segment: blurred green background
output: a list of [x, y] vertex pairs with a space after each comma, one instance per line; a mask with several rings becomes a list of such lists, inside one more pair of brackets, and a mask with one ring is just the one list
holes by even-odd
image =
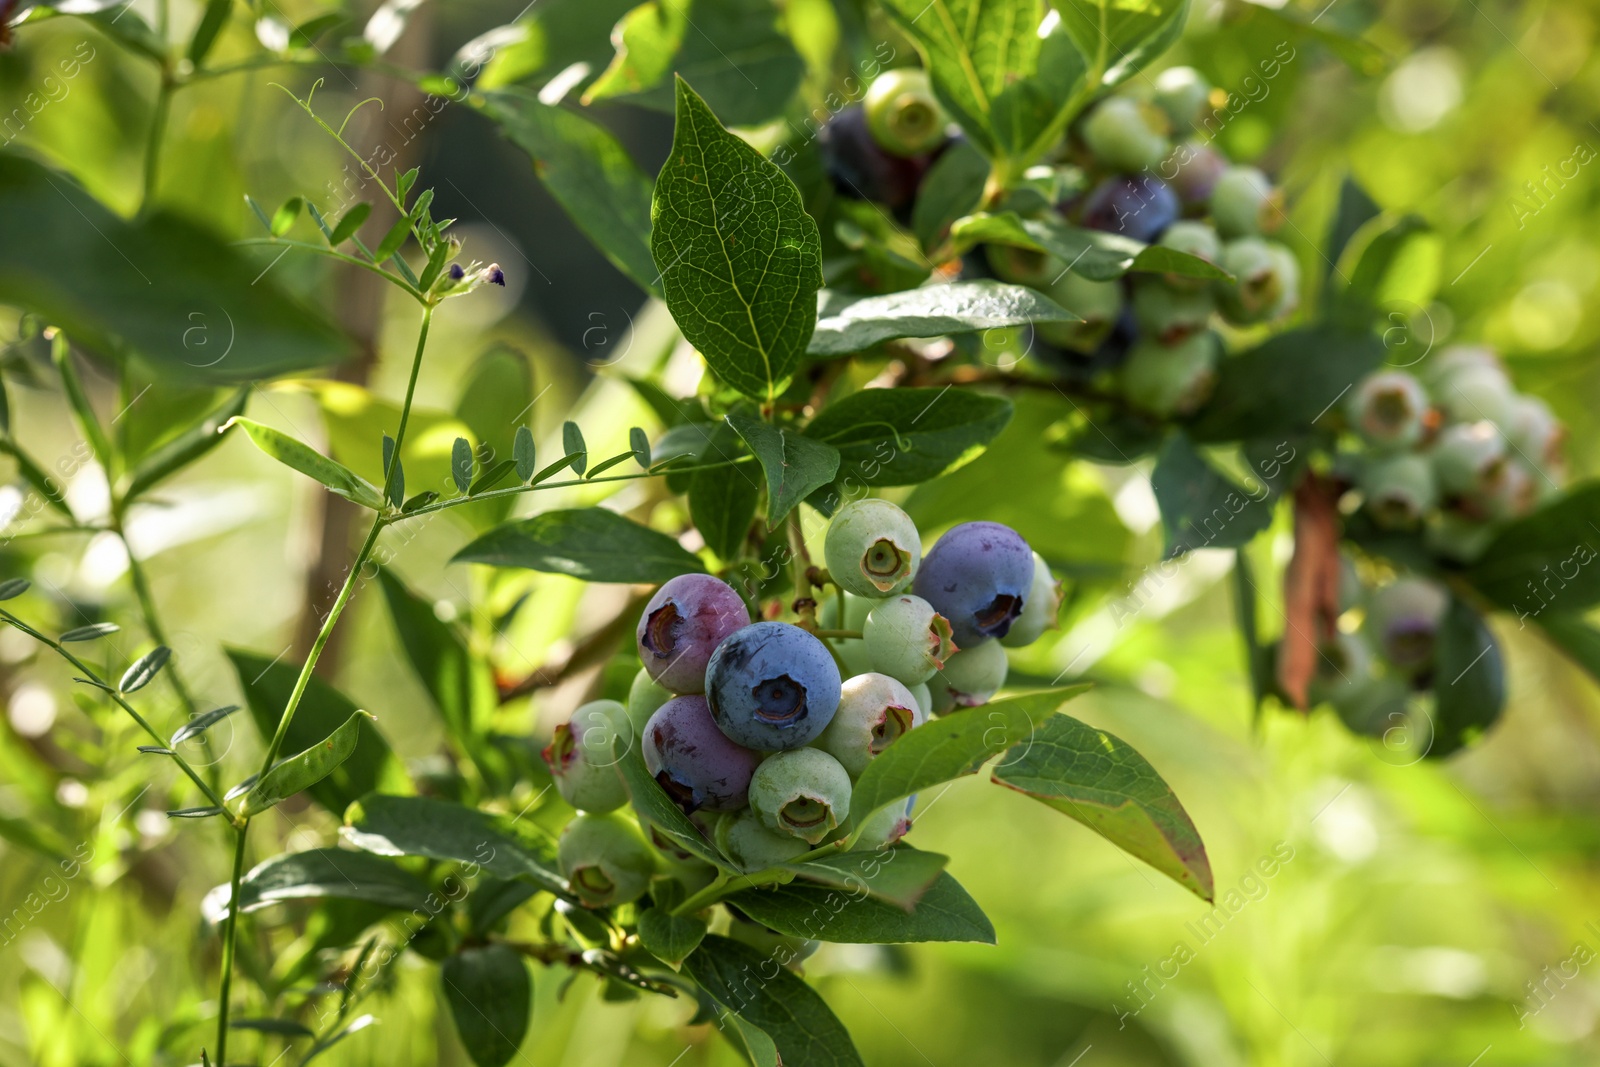
[[[1326, 708], [1307, 717], [1274, 708], [1253, 725], [1225, 553], [1198, 552], [1132, 610], [1123, 598], [1161, 552], [1146, 467], [1101, 468], [1042, 454], [1026, 407], [987, 457], [911, 501], [924, 532], [1021, 505], [1055, 532], [1054, 561], [1076, 579], [1062, 631], [1015, 658], [1017, 671], [1047, 677], [1067, 668], [1099, 684], [1074, 712], [1133, 743], [1173, 785], [1209, 844], [1220, 912], [1050, 811], [971, 778], [920, 804], [914, 843], [952, 855], [951, 870], [995, 920], [999, 946], [824, 947], [805, 968], [872, 1064], [1191, 1065], [1551, 1065], [1600, 1063], [1600, 699], [1582, 674], [1512, 618], [1495, 620], [1510, 661], [1508, 711], [1486, 741], [1444, 764], [1346, 734]], [[1597, 181], [1600, 4], [1319, 0], [1298, 10], [1309, 31], [1249, 4], [1200, 2], [1170, 63], [1190, 62], [1245, 102], [1219, 136], [1231, 156], [1259, 160], [1288, 187], [1296, 250], [1310, 267], [1340, 179], [1351, 173], [1385, 209], [1422, 213], [1440, 236], [1437, 294], [1406, 313], [1403, 363], [1453, 340], [1498, 346], [1521, 388], [1542, 395], [1568, 423], [1574, 477], [1600, 474]], [[670, 320], [593, 250], [540, 187], [527, 158], [464, 106], [414, 121], [420, 93], [370, 73], [328, 68], [240, 74], [184, 91], [172, 115], [157, 200], [233, 236], [252, 232], [244, 193], [266, 204], [324, 193], [344, 162], [271, 82], [305, 91], [316, 76], [324, 115], [379, 95], [350, 125], [353, 144], [388, 143], [436, 189], [435, 215], [460, 218], [471, 255], [503, 264], [511, 285], [444, 308], [419, 390], [426, 421], [407, 466], [444, 463], [463, 386], [486, 351], [531, 367], [541, 449], [568, 417], [581, 422], [597, 455], [622, 450], [629, 424], [658, 425], [617, 376], [661, 364], [680, 392], [693, 390], [698, 361], [676, 347]], [[217, 829], [167, 821], [169, 771], [152, 787], [125, 722], [74, 702], [68, 674], [11, 630], [1, 632], [0, 918], [25, 916], [0, 936], [0, 1064], [180, 1063], [162, 1049], [194, 1047], [214, 1008], [217, 938], [199, 920], [199, 898], [228, 875]], [[128, 532], [149, 569], [188, 683], [209, 704], [237, 699], [222, 645], [289, 655], [349, 533], [310, 485], [235, 441], [187, 473]], [[0, 135], [56, 164], [123, 211], [135, 206], [154, 78], [87, 23], [66, 19], [27, 29], [0, 59], [3, 111], [55, 76], [48, 106]], [[358, 278], [294, 255], [271, 267], [276, 280], [327, 302], [368, 351], [332, 384], [283, 383], [256, 395], [251, 416], [297, 430], [361, 470], [377, 458], [339, 452], [395, 407], [415, 332], [414, 315]], [[477, 528], [464, 508], [391, 540], [394, 568], [448, 614], [492, 610], [531, 597], [493, 651], [512, 677], [559, 658], [627, 593], [550, 576], [497, 578], [442, 564]], [[537, 970], [534, 1030], [518, 1062], [559, 1067], [737, 1062], [683, 1001], [602, 1002], [595, 982]], [[381, 597], [363, 590], [324, 672], [369, 710], [403, 757], [426, 758], [440, 744], [435, 712], [402, 661]], [[440, 69], [466, 40], [519, 16], [538, 33], [581, 24], [600, 63], [614, 12], [591, 0], [440, 2], [418, 8], [389, 59], [413, 69]], [[429, 967], [412, 958], [369, 1008], [382, 1022], [324, 1055], [324, 1064], [464, 1064]], [[113, 539], [5, 537], [5, 573], [32, 572], [111, 618], [127, 612], [126, 561]], [[42, 457], [70, 457], [76, 440], [56, 394], [13, 387], [15, 434]], [[592, 108], [653, 174], [671, 141], [667, 115], [616, 104]], [[538, 735], [602, 680], [585, 673], [502, 709], [501, 727]], [[825, 55], [852, 5], [790, 0], [787, 23], [806, 57]], [[287, 849], [332, 842], [335, 820], [316, 809], [279, 810], [264, 821]], [[1269, 604], [1290, 544], [1282, 518], [1251, 550]], [[236, 777], [260, 752], [241, 716], [210, 753]], [[126, 409], [127, 434], [157, 439], [184, 404], [173, 398]], [[248, 950], [247, 968], [293, 947], [283, 923]], [[69, 879], [29, 843], [93, 856]], [[71, 478], [73, 499], [91, 506], [105, 486], [89, 468]], [[821, 104], [828, 76], [812, 70], [796, 113]], [[1269, 81], [1256, 65], [1285, 41], [1295, 53]], [[199, 5], [173, 0], [174, 25], [198, 19]], [[533, 55], [525, 73], [536, 86], [556, 72]]]

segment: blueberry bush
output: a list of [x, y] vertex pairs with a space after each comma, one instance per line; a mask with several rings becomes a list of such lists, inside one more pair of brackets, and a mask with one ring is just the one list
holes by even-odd
[[[1098, 612], [1135, 612], [1192, 558], [1227, 551], [1253, 719], [1326, 706], [1382, 760], [1408, 766], [1476, 745], [1506, 708], [1507, 668], [1492, 616], [1536, 626], [1586, 670], [1600, 674], [1600, 634], [1581, 617], [1600, 597], [1587, 540], [1600, 513], [1595, 484], [1566, 485], [1562, 424], [1485, 343], [1434, 336], [1440, 243], [1422, 216], [1385, 210], [1350, 176], [1304, 213], [1260, 164], [1231, 161], [1216, 137], [1234, 97], [1170, 56], [1193, 14], [1185, 0], [902, 0], [774, 5], [758, 0], [542, 3], [468, 40], [446, 61], [405, 51], [418, 0], [286, 14], [272, 3], [0, 2], [5, 45], [20, 51], [85, 38], [49, 78], [65, 89], [106, 50], [156, 85], [149, 108], [121, 103], [138, 162], [99, 160], [93, 130], [66, 152], [0, 148], [0, 297], [11, 333], [0, 369], [0, 446], [7, 478], [2, 669], [51, 679], [43, 729], [13, 707], [7, 774], [34, 809], [0, 816], [6, 847], [105, 881], [152, 874], [177, 835], [220, 876], [199, 905], [191, 972], [153, 989], [155, 1013], [115, 1042], [32, 994], [17, 1012], [38, 1062], [277, 1063], [383, 1053], [383, 1028], [414, 1009], [403, 975], [423, 967], [460, 1050], [479, 1067], [525, 1062], [540, 998], [587, 984], [607, 1003], [670, 999], [749, 1064], [850, 1065], [864, 1060], [804, 966], [821, 943], [866, 946], [998, 941], [995, 923], [913, 830], [954, 781], [977, 774], [1042, 803], [1209, 904], [1219, 887], [1195, 821], [1150, 759], [1073, 707], [1091, 680], [1059, 633]], [[394, 130], [453, 105], [502, 138], [518, 182], [536, 182], [646, 303], [627, 334], [640, 355], [598, 370], [599, 403], [546, 401], [525, 355], [504, 341], [468, 360], [466, 324], [541, 270], [487, 229], [442, 216], [471, 199], [402, 151], [370, 152], [353, 131], [397, 98], [381, 84], [422, 96]], [[320, 494], [320, 561], [303, 583], [278, 551], [202, 563], [221, 597], [246, 568], [271, 568], [306, 613], [288, 646], [175, 621], [147, 570], [149, 515], [211, 501], [232, 523], [263, 504], [201, 480], [219, 462], [280, 464]], [[218, 207], [203, 188], [248, 185], [225, 140], [175, 173], [163, 159], [175, 120], [271, 128], [249, 152], [313, 145], [265, 184], [299, 183], [285, 200], [241, 188], [242, 209]], [[386, 736], [388, 710], [355, 702], [331, 669], [358, 615], [392, 642], [381, 670], [428, 710], [427, 742]], [[1266, 83], [1305, 55], [1364, 72], [1373, 51], [1349, 26], [1290, 8], [1252, 13], [1281, 38], [1255, 64]], [[1107, 496], [1073, 480], [1089, 469], [1147, 473], [1163, 545], [1142, 579], [1108, 571], [1129, 536]], [[606, 116], [634, 110], [671, 121], [660, 167], [642, 167]], [[261, 76], [234, 119], [184, 103], [205, 88]], [[58, 463], [28, 439], [46, 410], [66, 412], [74, 445]], [[411, 355], [390, 382], [368, 377], [397, 330]], [[68, 552], [113, 571], [94, 592], [61, 567]], [[94, 782], [97, 827], [60, 796]], [[445, 600], [418, 591], [441, 571], [458, 575]], [[537, 634], [550, 655], [530, 663], [514, 634]], [[23, 100], [18, 131], [62, 96]], [[441, 391], [441, 363], [464, 382], [453, 407]], [[1270, 541], [1283, 577], [1257, 582]]]

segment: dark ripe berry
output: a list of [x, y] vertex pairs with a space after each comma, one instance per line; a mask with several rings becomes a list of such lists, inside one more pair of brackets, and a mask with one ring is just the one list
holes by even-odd
[[933, 151], [945, 141], [948, 118], [932, 92], [926, 72], [915, 68], [903, 68], [885, 72], [876, 79], [865, 95], [863, 106], [869, 129], [879, 146], [896, 156], [913, 157]]
[[1222, 155], [1208, 144], [1192, 140], [1179, 144], [1157, 168], [1158, 175], [1169, 184], [1185, 206], [1205, 205], [1210, 202], [1217, 183], [1230, 164]]
[[818, 145], [826, 170], [839, 193], [849, 198], [875, 201], [897, 211], [909, 207], [915, 199], [918, 187], [932, 160], [931, 156], [900, 157], [885, 151], [873, 137], [863, 108], [858, 105], [846, 109], [833, 116], [818, 133]]
[[949, 621], [957, 648], [968, 649], [988, 638], [1004, 636], [1023, 610], [1033, 582], [1033, 552], [1024, 539], [1011, 528], [994, 522], [970, 522], [957, 525], [944, 534], [925, 558], [913, 584], [913, 591]]
[[638, 651], [645, 670], [662, 686], [676, 693], [704, 693], [706, 667], [718, 643], [750, 622], [746, 604], [729, 585], [706, 574], [687, 574], [670, 579], [649, 601], [636, 628]]
[[714, 653], [706, 672], [707, 699], [716, 725], [735, 743], [764, 751], [792, 749], [807, 744], [825, 729], [837, 710], [841, 694], [841, 680], [837, 664], [820, 640], [805, 630], [783, 622], [758, 622], [742, 629], [724, 641]]
[[1146, 243], [1154, 242], [1179, 217], [1180, 205], [1177, 197], [1167, 184], [1148, 175], [1109, 177], [1090, 191], [1082, 205], [1081, 223], [1087, 228], [1118, 234]]
[[1433, 661], [1438, 628], [1448, 604], [1448, 596], [1442, 587], [1423, 579], [1403, 577], [1375, 592], [1370, 599], [1365, 624], [1369, 635], [1385, 659], [1403, 671], [1423, 669]]
[[737, 810], [746, 804], [750, 779], [761, 759], [759, 754], [733, 742], [716, 726], [704, 696], [681, 696], [667, 702], [651, 718], [643, 731], [642, 752], [647, 769], [667, 793], [686, 812], [704, 811], [717, 812]]

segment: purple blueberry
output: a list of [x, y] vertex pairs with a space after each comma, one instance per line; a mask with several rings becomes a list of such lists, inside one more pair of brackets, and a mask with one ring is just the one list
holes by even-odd
[[707, 698], [714, 721], [731, 740], [752, 749], [775, 751], [796, 748], [814, 740], [830, 723], [841, 700], [841, 677], [834, 659], [819, 639], [797, 626], [779, 622], [757, 622], [735, 633], [716, 648], [706, 672]]
[[730, 585], [705, 574], [685, 574], [667, 581], [645, 607], [636, 630], [638, 652], [646, 670], [657, 683], [678, 694], [704, 693], [706, 667], [716, 646], [726, 637], [749, 624], [749, 614], [744, 602]]
[[978, 521], [959, 524], [944, 534], [925, 558], [914, 580], [913, 591], [949, 620], [957, 647], [967, 649], [990, 637], [1003, 637], [1022, 612], [1033, 581], [1034, 563], [1032, 549], [1018, 533], [1000, 523]]
[[824, 166], [838, 192], [848, 198], [878, 202], [896, 211], [907, 208], [912, 204], [921, 180], [931, 165], [933, 157], [928, 154], [904, 157], [887, 152], [872, 135], [864, 107], [856, 105], [835, 114], [819, 131], [817, 139]]
[[735, 743], [717, 728], [704, 696], [688, 695], [674, 698], [658, 709], [645, 726], [642, 751], [647, 769], [669, 795], [686, 812], [704, 811], [719, 812], [738, 810], [746, 805], [750, 780], [761, 759], [759, 754]]
[[1152, 176], [1111, 176], [1092, 189], [1083, 202], [1081, 221], [1086, 228], [1123, 235], [1145, 243], [1153, 242], [1179, 217], [1181, 208], [1178, 198], [1167, 184]]

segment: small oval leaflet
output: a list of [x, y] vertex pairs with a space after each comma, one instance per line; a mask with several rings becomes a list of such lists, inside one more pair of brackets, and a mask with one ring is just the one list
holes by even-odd
[[630, 446], [636, 460], [640, 466], [648, 469], [651, 465], [652, 455], [649, 439], [643, 428], [633, 426], [630, 430]]
[[224, 814], [224, 808], [213, 806], [191, 808], [172, 810], [165, 812], [169, 818], [204, 818]]
[[324, 740], [274, 766], [263, 775], [248, 792], [239, 814], [249, 817], [270, 808], [292, 795], [319, 782], [346, 760], [354, 750], [359, 737], [359, 728], [362, 717], [375, 718], [364, 711], [355, 711], [346, 721]]
[[471, 447], [465, 438], [457, 437], [453, 444], [451, 470], [453, 482], [460, 493], [466, 493], [471, 485], [474, 468], [474, 459]]
[[100, 622], [72, 629], [61, 635], [59, 642], [64, 643], [94, 640], [119, 632], [120, 628], [117, 624], [108, 622]]
[[200, 714], [178, 729], [169, 740], [169, 746], [175, 748], [183, 742], [203, 733], [211, 726], [239, 710], [239, 705], [228, 705]]
[[536, 472], [536, 450], [533, 435], [527, 426], [519, 426], [514, 436], [513, 445], [513, 455], [519, 481], [526, 483]]
[[31, 582], [23, 578], [13, 578], [0, 584], [0, 601], [9, 600], [19, 596], [31, 587]]
[[587, 447], [580, 427], [574, 422], [568, 421], [563, 424], [563, 444], [565, 453], [571, 458], [570, 466], [580, 476], [584, 474], [587, 466]]
[[122, 693], [130, 693], [141, 689], [154, 679], [170, 659], [171, 651], [167, 646], [158, 646], [130, 666], [119, 681], [118, 688]]

